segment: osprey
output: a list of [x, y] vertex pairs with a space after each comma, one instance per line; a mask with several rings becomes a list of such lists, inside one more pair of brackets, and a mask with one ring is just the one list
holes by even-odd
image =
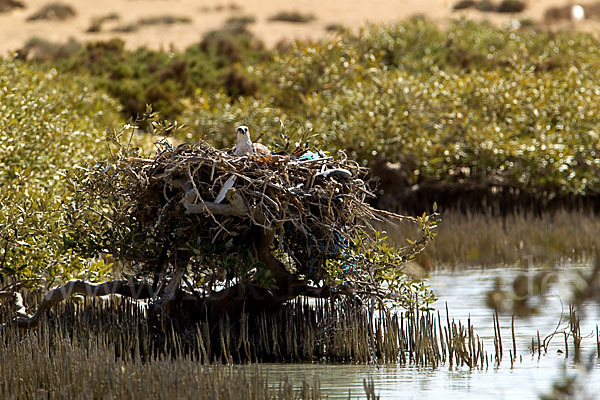
[[237, 129], [237, 141], [236, 145], [234, 149], [234, 155], [239, 156], [248, 156], [246, 155], [255, 156], [253, 155], [261, 156], [272, 155], [271, 151], [265, 146], [259, 143], [252, 143], [249, 133], [249, 128], [246, 126], [239, 126]]

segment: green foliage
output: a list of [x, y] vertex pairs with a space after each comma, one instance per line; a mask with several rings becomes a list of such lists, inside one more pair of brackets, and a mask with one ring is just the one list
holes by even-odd
[[388, 238], [383, 232], [379, 232], [372, 238], [360, 235], [356, 238], [355, 242], [342, 257], [328, 261], [324, 281], [331, 286], [343, 284], [352, 284], [361, 292], [360, 296], [366, 299], [374, 299], [379, 301], [381, 305], [398, 305], [407, 308], [425, 308], [435, 301], [436, 297], [424, 280], [407, 274], [405, 269], [407, 262], [412, 261], [415, 257], [434, 237], [439, 215], [435, 214], [417, 219], [418, 224], [424, 231], [423, 235], [416, 241], [409, 240], [410, 246], [402, 249], [397, 246], [391, 246]]
[[94, 279], [106, 273], [106, 266], [102, 262], [81, 259], [69, 249], [73, 231], [64, 218], [62, 209], [70, 200], [64, 177], [66, 170], [73, 168], [79, 163], [91, 162], [103, 153], [105, 148], [103, 130], [118, 120], [118, 104], [105, 95], [95, 92], [80, 80], [49, 70], [10, 60], [1, 60], [0, 65], [0, 281], [9, 276], [16, 278], [66, 279], [77, 276]]
[[121, 102], [127, 115], [135, 117], [145, 112], [146, 104], [150, 104], [166, 118], [172, 118], [183, 110], [182, 99], [193, 96], [198, 92], [222, 89], [231, 96], [255, 94], [258, 86], [240, 67], [240, 62], [256, 62], [270, 57], [270, 53], [264, 50], [261, 43], [242, 27], [235, 25], [231, 30], [227, 29], [208, 33], [201, 43], [191, 46], [183, 52], [172, 53], [141, 48], [132, 51], [125, 48], [123, 41], [117, 39], [106, 42], [87, 43], [81, 50], [73, 52], [69, 55], [62, 54], [54, 60], [54, 65], [61, 70], [89, 76], [96, 86], [105, 90]]
[[93, 81], [120, 100], [129, 115], [142, 114], [149, 103], [166, 118], [183, 113], [183, 122], [195, 130], [186, 139], [208, 138], [217, 146], [232, 145], [234, 125], [241, 123], [250, 125], [255, 137], [263, 133], [262, 141], [276, 143], [282, 122], [290, 131], [313, 131], [315, 142], [327, 143], [328, 150], [343, 149], [368, 166], [377, 155], [402, 164], [412, 183], [451, 182], [504, 186], [551, 196], [562, 193], [584, 195], [598, 189], [598, 108], [594, 99], [599, 92], [597, 38], [583, 33], [548, 33], [529, 28], [518, 31], [495, 28], [487, 24], [458, 21], [446, 31], [419, 17], [401, 23], [371, 26], [356, 35], [345, 31], [337, 41], [299, 45], [281, 56], [270, 57], [240, 23], [206, 35], [201, 44], [192, 46], [182, 53], [168, 53], [140, 49], [129, 52], [120, 41], [91, 44], [69, 56], [62, 50], [59, 65], [66, 70], [89, 74]]
[[265, 83], [258, 97], [240, 97], [235, 101], [223, 94], [203, 95], [183, 113], [183, 122], [195, 131], [190, 138], [207, 137], [218, 145], [232, 145], [234, 125], [243, 123], [250, 126], [255, 136], [264, 132], [263, 142], [272, 142], [271, 132], [277, 132], [282, 121], [302, 121], [329, 150], [343, 149], [366, 165], [371, 165], [377, 156], [402, 164], [412, 183], [433, 182], [456, 182], [468, 185], [502, 186], [542, 195], [568, 194], [583, 195], [600, 190], [599, 106], [595, 99], [600, 93], [598, 42], [593, 36], [579, 33], [550, 34], [532, 30], [508, 31], [470, 22], [457, 22], [446, 32], [421, 18], [397, 24], [373, 26], [356, 36], [347, 33], [335, 42], [299, 45], [287, 54], [248, 71]]
[[380, 57], [383, 65], [389, 69], [396, 68], [406, 70], [414, 74], [429, 74], [432, 67], [449, 72], [466, 72], [477, 70], [533, 68], [537, 71], [565, 68], [572, 66], [591, 65], [598, 61], [599, 55], [592, 50], [598, 45], [593, 35], [577, 32], [562, 32], [558, 34], [533, 28], [517, 30], [497, 28], [489, 24], [463, 20], [454, 22], [447, 30], [443, 30], [436, 25], [422, 18], [415, 18], [404, 22], [388, 25], [373, 25], [355, 37], [347, 35], [343, 39], [347, 47], [357, 47], [361, 53], [369, 51]]

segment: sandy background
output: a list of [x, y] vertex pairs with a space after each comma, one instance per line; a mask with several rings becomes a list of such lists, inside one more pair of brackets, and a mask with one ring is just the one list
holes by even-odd
[[[313, 39], [332, 34], [326, 31], [326, 25], [339, 24], [350, 27], [358, 27], [370, 22], [386, 22], [421, 14], [443, 25], [453, 18], [465, 17], [477, 19], [485, 19], [501, 25], [510, 18], [527, 19], [541, 22], [548, 7], [574, 4], [568, 0], [530, 0], [525, 11], [517, 15], [511, 15], [473, 11], [452, 12], [453, 3], [446, 0], [381, 0], [377, 1], [343, 0], [300, 0], [293, 2], [285, 0], [227, 0], [223, 2], [190, 0], [63, 0], [74, 8], [77, 15], [64, 21], [42, 21], [26, 22], [28, 17], [51, 0], [22, 0], [26, 7], [0, 14], [0, 54], [5, 55], [21, 47], [29, 38], [38, 37], [61, 43], [72, 37], [80, 41], [96, 40], [119, 37], [125, 40], [128, 47], [132, 48], [143, 45], [155, 49], [183, 48], [198, 41], [205, 32], [222, 27], [228, 17], [250, 15], [257, 19], [249, 28], [268, 45], [272, 46], [282, 40]], [[119, 21], [105, 23], [102, 31], [108, 31], [115, 26], [134, 22], [143, 17], [152, 17], [164, 15], [186, 16], [192, 19], [192, 23], [143, 27], [136, 32], [128, 33], [85, 33], [93, 18], [117, 12]], [[298, 10], [316, 15], [316, 20], [302, 24], [267, 21], [276, 12]], [[600, 22], [586, 20], [576, 23], [567, 21], [549, 26], [553, 29], [576, 26], [577, 29], [600, 31]]]

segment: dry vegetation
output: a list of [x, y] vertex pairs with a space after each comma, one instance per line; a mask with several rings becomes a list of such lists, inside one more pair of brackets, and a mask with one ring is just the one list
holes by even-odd
[[489, 0], [461, 0], [454, 4], [453, 10], [461, 10], [473, 8], [479, 11], [486, 12], [509, 13], [519, 13], [525, 10], [526, 6], [526, 2], [521, 0], [503, 0], [497, 3]]
[[46, 20], [53, 21], [61, 21], [66, 20], [75, 16], [76, 12], [74, 8], [70, 5], [63, 3], [57, 2], [48, 4], [27, 18], [27, 21], [31, 22], [32, 21]]
[[256, 22], [256, 18], [252, 15], [241, 15], [239, 16], [233, 16], [229, 18], [225, 21], [225, 26], [229, 25], [238, 26], [245, 26], [249, 24], [252, 24]]
[[26, 8], [23, 2], [16, 0], [0, 0], [0, 13], [8, 12], [14, 9], [22, 8]]
[[190, 17], [184, 16], [162, 15], [163, 16], [158, 16], [142, 18], [137, 21], [133, 23], [126, 24], [117, 26], [111, 29], [112, 32], [125, 33], [134, 32], [140, 29], [148, 26], [163, 25], [165, 26], [177, 24], [189, 24], [193, 21]]
[[23, 60], [30, 59], [34, 59], [40, 62], [53, 60], [57, 58], [66, 58], [76, 52], [80, 51], [82, 47], [80, 43], [72, 39], [65, 42], [52, 42], [44, 38], [35, 36], [29, 39], [21, 49], [16, 53], [19, 59]]
[[115, 13], [111, 13], [97, 17], [94, 17], [91, 21], [89, 26], [85, 32], [92, 33], [96, 33], [101, 32], [103, 27], [106, 22], [114, 21], [118, 21], [120, 18], [119, 14]]
[[[0, 374], [2, 381], [0, 388], [0, 397], [4, 399], [44, 398], [53, 399], [67, 398], [90, 399], [118, 398], [138, 399], [159, 398], [236, 400], [241, 399], [265, 400], [278, 399], [321, 399], [318, 381], [306, 383], [301, 387], [293, 388], [284, 377], [277, 385], [269, 386], [266, 377], [258, 370], [248, 373], [232, 367], [217, 366], [207, 367], [192, 356], [183, 356], [172, 358], [168, 356], [149, 357], [143, 344], [148, 339], [147, 332], [138, 331], [141, 342], [124, 342], [120, 333], [123, 329], [113, 321], [94, 319], [89, 307], [80, 314], [74, 313], [79, 307], [71, 305], [66, 313], [70, 320], [62, 319], [42, 324], [36, 333], [24, 335], [11, 329], [0, 332]], [[109, 319], [124, 308], [117, 305], [113, 312], [96, 304], [96, 311]], [[93, 332], [93, 323], [102, 323], [101, 332]], [[122, 321], [124, 327], [131, 327], [132, 320]], [[125, 328], [124, 333], [130, 332], [131, 328]]]
[[[471, 325], [452, 320], [446, 309], [446, 315], [411, 310], [404, 312], [377, 309], [349, 301], [338, 302], [297, 300], [289, 303], [277, 311], [231, 318], [226, 314], [222, 315], [219, 324], [214, 327], [203, 321], [184, 330], [163, 314], [152, 315], [151, 307], [146, 304], [115, 297], [108, 301], [104, 300], [70, 301], [59, 305], [41, 318], [36, 330], [18, 332], [14, 323], [0, 325], [0, 357], [17, 357], [20, 352], [29, 353], [28, 349], [39, 349], [34, 357], [57, 363], [63, 355], [52, 361], [52, 351], [59, 347], [88, 349], [100, 355], [99, 362], [109, 358], [126, 363], [164, 363], [172, 357], [183, 364], [196, 363], [195, 371], [201, 369], [200, 365], [258, 362], [309, 362], [377, 364], [384, 363], [424, 367], [453, 366], [464, 366], [483, 369], [502, 362], [501, 349], [488, 350]], [[6, 320], [11, 314], [5, 305], [0, 310], [0, 317]], [[26, 365], [20, 365], [15, 380], [26, 374]], [[0, 370], [6, 376], [2, 368], [8, 368], [12, 363], [1, 363]], [[71, 377], [55, 377], [55, 384]], [[13, 346], [18, 341], [30, 344], [26, 346]], [[43, 379], [32, 372], [30, 379]]]
[[[490, 265], [517, 265], [528, 262], [543, 263], [551, 266], [557, 263], [580, 262], [588, 262], [594, 258], [600, 246], [600, 238], [596, 232], [600, 232], [600, 217], [583, 211], [559, 211], [552, 213], [536, 215], [526, 212], [499, 217], [494, 217], [479, 213], [446, 212], [442, 214], [442, 220], [438, 226], [436, 238], [417, 258], [420, 264], [427, 269], [442, 267], [456, 267]], [[412, 229], [404, 229], [401, 225], [399, 229], [388, 229], [393, 240], [403, 242], [406, 234], [413, 234]]]
[[268, 19], [271, 21], [283, 22], [296, 23], [307, 23], [315, 20], [316, 16], [308, 13], [304, 13], [300, 11], [295, 10], [293, 11], [282, 11], [275, 14]]

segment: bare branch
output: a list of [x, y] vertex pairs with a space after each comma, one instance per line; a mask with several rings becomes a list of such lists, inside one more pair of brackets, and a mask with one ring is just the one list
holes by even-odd
[[[65, 284], [51, 290], [45, 294], [35, 314], [31, 316], [20, 316], [13, 321], [18, 327], [28, 329], [36, 326], [43, 312], [60, 302], [66, 300], [73, 295], [84, 295], [88, 297], [95, 297], [116, 294], [137, 299], [145, 299], [154, 297], [151, 285], [139, 283], [134, 283], [124, 280], [110, 281], [98, 284], [91, 283], [81, 280], [70, 280]], [[8, 298], [7, 292], [1, 292], [3, 297]], [[17, 293], [9, 293], [12, 296], [16, 295], [21, 296]], [[21, 298], [21, 308], [24, 309]]]

